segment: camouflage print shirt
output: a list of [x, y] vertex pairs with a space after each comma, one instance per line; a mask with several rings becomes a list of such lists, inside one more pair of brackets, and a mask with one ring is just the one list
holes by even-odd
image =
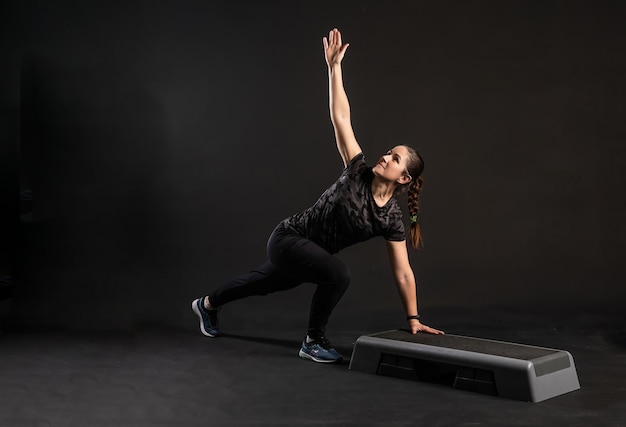
[[349, 246], [369, 239], [376, 236], [381, 236], [390, 241], [405, 241], [405, 231], [402, 219], [402, 212], [395, 198], [391, 198], [383, 207], [379, 207], [375, 202], [371, 189], [373, 176], [372, 168], [365, 163], [364, 156], [361, 152], [351, 160], [335, 183], [330, 186], [319, 198], [313, 206], [284, 220], [284, 225], [288, 228], [316, 243], [331, 253], [336, 253]]

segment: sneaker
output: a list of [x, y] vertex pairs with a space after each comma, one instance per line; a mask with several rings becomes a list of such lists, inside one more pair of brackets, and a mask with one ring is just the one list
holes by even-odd
[[218, 309], [207, 310], [204, 306], [204, 296], [193, 301], [191, 305], [192, 309], [196, 315], [200, 318], [200, 329], [202, 333], [206, 336], [212, 337], [216, 337], [220, 335], [220, 333], [217, 316]]
[[311, 342], [307, 343], [305, 339], [299, 352], [299, 356], [302, 358], [311, 360], [322, 363], [332, 363], [341, 361], [343, 358], [332, 346], [328, 339], [323, 337]]

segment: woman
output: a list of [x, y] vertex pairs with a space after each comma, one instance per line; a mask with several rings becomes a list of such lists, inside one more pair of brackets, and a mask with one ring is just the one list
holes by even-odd
[[349, 104], [343, 85], [341, 63], [349, 44], [342, 44], [340, 31], [333, 29], [323, 41], [329, 76], [329, 106], [338, 150], [346, 167], [337, 181], [323, 193], [313, 206], [280, 222], [269, 238], [267, 246], [269, 260], [258, 269], [238, 277], [206, 296], [192, 301], [192, 309], [200, 319], [200, 329], [204, 335], [214, 337], [220, 335], [216, 313], [224, 304], [253, 295], [264, 295], [293, 288], [305, 282], [318, 284], [311, 303], [307, 334], [299, 353], [300, 357], [318, 362], [337, 362], [343, 358], [325, 337], [326, 324], [334, 308], [348, 287], [350, 277], [347, 267], [332, 255], [346, 247], [379, 235], [385, 238], [391, 266], [412, 334], [423, 332], [439, 334], [443, 332], [420, 323], [418, 314], [415, 278], [409, 263], [401, 209], [393, 195], [398, 191], [408, 189], [409, 209], [411, 216], [410, 238], [415, 249], [420, 244], [420, 233], [417, 221], [418, 195], [422, 185], [423, 162], [417, 151], [405, 146], [396, 146], [379, 159], [373, 168], [366, 166], [362, 152], [352, 129]]

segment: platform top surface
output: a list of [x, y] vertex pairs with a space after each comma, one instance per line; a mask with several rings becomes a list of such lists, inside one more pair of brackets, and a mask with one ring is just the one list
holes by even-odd
[[446, 334], [442, 335], [423, 334], [419, 333], [414, 335], [407, 331], [403, 330], [393, 330], [370, 335], [370, 337], [415, 343], [432, 346], [492, 355], [522, 360], [531, 360], [561, 352], [560, 350], [550, 349], [512, 343]]

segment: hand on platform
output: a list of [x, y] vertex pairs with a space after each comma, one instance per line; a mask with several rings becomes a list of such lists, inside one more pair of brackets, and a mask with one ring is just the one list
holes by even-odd
[[419, 320], [413, 319], [412, 318], [409, 322], [412, 334], [416, 334], [417, 332], [421, 332], [433, 334], [445, 334], [445, 332], [428, 326], [420, 323]]

